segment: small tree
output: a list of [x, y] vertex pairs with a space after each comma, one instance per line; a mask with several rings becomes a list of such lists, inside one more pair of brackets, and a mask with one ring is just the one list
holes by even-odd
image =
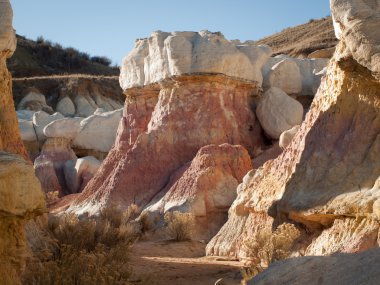
[[164, 217], [165, 221], [167, 225], [166, 227], [166, 231], [169, 237], [170, 237], [176, 241], [183, 241], [190, 240], [193, 234], [195, 222], [193, 215], [187, 213], [183, 213], [176, 211], [174, 212], [167, 212]]

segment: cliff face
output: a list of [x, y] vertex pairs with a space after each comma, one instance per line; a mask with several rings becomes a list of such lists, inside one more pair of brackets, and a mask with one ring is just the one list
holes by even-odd
[[45, 208], [45, 201], [38, 181], [34, 174], [34, 170], [31, 164], [24, 159], [29, 160], [19, 135], [18, 124], [12, 98], [12, 94], [11, 77], [6, 67], [6, 59], [12, 55], [16, 45], [14, 31], [12, 27], [12, 10], [9, 1], [0, 1], [0, 102], [1, 106], [0, 111], [0, 284], [20, 284], [19, 278], [24, 266], [24, 259], [26, 252], [26, 243], [24, 233], [24, 226], [26, 221], [42, 213]]
[[[265, 228], [271, 230], [286, 221], [297, 222], [301, 228], [307, 228], [301, 253], [309, 255], [327, 255], [339, 252], [357, 252], [378, 246], [380, 191], [380, 162], [378, 158], [380, 154], [380, 82], [373, 76], [376, 72], [376, 67], [371, 64], [361, 64], [369, 50], [373, 60], [377, 56], [371, 51], [378, 50], [378, 44], [369, 49], [362, 47], [362, 56], [354, 55], [357, 51], [351, 41], [350, 27], [342, 25], [340, 34], [341, 40], [308, 114], [292, 141], [278, 158], [268, 162], [254, 173], [247, 175], [238, 189], [238, 196], [230, 210], [228, 221], [207, 246], [207, 253], [213, 255], [230, 255], [244, 258], [247, 254], [243, 246], [246, 240]], [[348, 18], [347, 14], [355, 15], [365, 8], [372, 7], [376, 1], [362, 1], [357, 7], [357, 1], [331, 1], [332, 9], [335, 19]], [[377, 37], [372, 43], [379, 43], [380, 34], [370, 29], [361, 29], [362, 38]], [[361, 27], [375, 27], [364, 19]], [[370, 13], [379, 15], [380, 5]], [[354, 50], [353, 54], [347, 54], [347, 50]], [[342, 11], [336, 7], [345, 7]], [[370, 21], [375, 17], [371, 16]]]

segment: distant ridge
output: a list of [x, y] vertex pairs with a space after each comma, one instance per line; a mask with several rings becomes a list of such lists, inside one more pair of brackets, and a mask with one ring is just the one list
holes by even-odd
[[285, 29], [280, 32], [257, 41], [258, 44], [266, 44], [272, 47], [272, 49], [275, 55], [280, 54], [286, 54], [295, 57], [307, 57], [307, 55], [316, 50], [337, 46], [338, 41], [335, 36], [332, 20], [331, 16], [316, 20], [311, 19], [308, 23]]

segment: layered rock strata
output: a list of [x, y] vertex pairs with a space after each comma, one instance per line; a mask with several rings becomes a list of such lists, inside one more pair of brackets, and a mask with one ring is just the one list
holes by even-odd
[[120, 123], [115, 144], [94, 178], [88, 185], [71, 209], [77, 213], [84, 212], [96, 213], [99, 209], [107, 204], [114, 203], [122, 207], [126, 207], [133, 203], [143, 206], [147, 205], [167, 184], [171, 175], [181, 167], [193, 159], [200, 148], [206, 145], [228, 143], [233, 145], [238, 144], [243, 145], [253, 157], [256, 150], [264, 146], [262, 131], [251, 108], [252, 95], [257, 94], [257, 83], [235, 79], [224, 75], [193, 75], [173, 77], [157, 84], [153, 84], [140, 88], [126, 89], [127, 98], [122, 119]]
[[[291, 142], [277, 159], [268, 162], [260, 169], [247, 175], [238, 189], [238, 195], [229, 212], [229, 220], [207, 246], [207, 253], [213, 255], [229, 255], [243, 258], [247, 254], [243, 246], [248, 237], [265, 228], [270, 230], [285, 221], [296, 222], [310, 234], [299, 253], [311, 255], [320, 254], [330, 254], [338, 252], [358, 252], [378, 245], [380, 192], [380, 163], [378, 159], [380, 151], [380, 82], [371, 75], [375, 70], [369, 70], [353, 57], [341, 57], [349, 49], [354, 49], [350, 42], [351, 35], [347, 32], [342, 34], [341, 41], [328, 68], [327, 74], [320, 87], [305, 120]], [[358, 7], [356, 1], [345, 1], [343, 6], [338, 5], [338, 1], [331, 1], [332, 9], [335, 18], [336, 10], [349, 12], [355, 18], [355, 10], [360, 17], [362, 8], [373, 6], [374, 1], [363, 2]], [[376, 35], [379, 40], [380, 34], [369, 29], [370, 37]], [[372, 13], [380, 14], [380, 5]], [[367, 49], [362, 46], [364, 52], [365, 57]], [[379, 47], [375, 46], [369, 50], [375, 50]], [[365, 30], [361, 30], [365, 39]], [[340, 10], [341, 6], [348, 10]]]
[[44, 197], [37, 179], [34, 174], [33, 168], [29, 161], [18, 130], [18, 123], [13, 103], [11, 77], [6, 67], [6, 59], [11, 56], [16, 46], [16, 41], [12, 23], [13, 12], [9, 1], [0, 1], [0, 8], [0, 117], [0, 283], [12, 285], [21, 284], [20, 277], [25, 265], [26, 248], [27, 250], [24, 228], [26, 221], [33, 218], [38, 215], [42, 214], [45, 210], [45, 204]]

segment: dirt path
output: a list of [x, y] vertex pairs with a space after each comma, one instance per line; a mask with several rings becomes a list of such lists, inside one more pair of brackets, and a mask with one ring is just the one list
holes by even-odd
[[131, 252], [131, 264], [134, 275], [132, 284], [173, 285], [214, 285], [217, 280], [221, 278], [226, 282], [222, 284], [240, 284], [241, 277], [239, 269], [242, 265], [236, 261], [221, 260], [214, 257], [204, 257], [205, 249], [205, 244], [198, 242], [174, 242], [166, 241], [162, 242], [142, 241], [133, 246]]

